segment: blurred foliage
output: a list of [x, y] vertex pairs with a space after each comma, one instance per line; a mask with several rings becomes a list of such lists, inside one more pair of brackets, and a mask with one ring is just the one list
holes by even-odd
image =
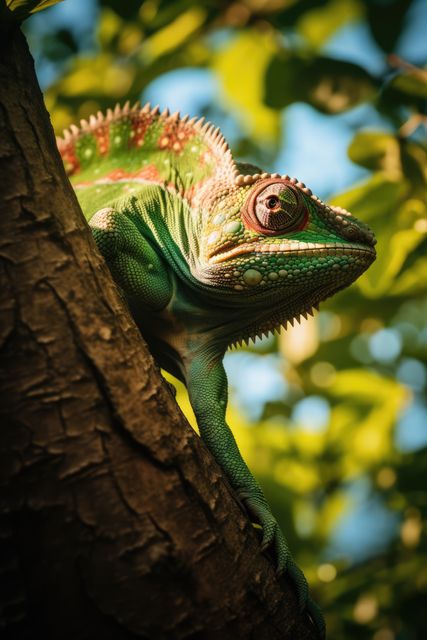
[[[182, 0], [95, 0], [86, 4], [91, 20], [60, 21], [57, 16], [70, 0], [28, 21], [25, 28], [43, 81], [47, 106], [58, 134], [64, 126], [119, 101], [141, 99], [151, 82], [178, 68], [208, 69], [220, 87], [213, 102], [207, 95], [200, 110], [217, 124], [232, 122], [233, 151], [269, 169], [281, 147], [288, 106], [299, 102], [332, 118], [367, 104], [376, 112], [376, 127], [358, 127], [348, 150], [350, 161], [366, 169], [367, 179], [330, 198], [372, 226], [378, 238], [378, 259], [357, 284], [324, 304], [318, 316], [228, 358], [230, 364], [243, 355], [256, 364], [273, 361], [284, 392], [260, 403], [257, 416], [251, 418], [239, 398], [238, 384], [232, 389], [229, 419], [247, 463], [258, 477], [327, 618], [330, 639], [414, 640], [427, 638], [427, 623], [423, 612], [427, 594], [426, 518], [427, 514], [427, 402], [425, 397], [427, 353], [427, 148], [426, 131], [427, 71], [420, 60], [403, 60], [396, 54], [415, 2], [408, 0], [239, 0], [235, 2]], [[324, 50], [339, 30], [361, 24], [384, 60], [381, 74]], [[178, 382], [178, 401], [194, 423], [186, 394]], [[407, 444], [406, 432], [418, 433], [413, 446]], [[352, 532], [351, 545], [343, 533], [346, 521]]]
[[17, 22], [19, 23], [30, 15], [37, 12], [45, 9], [56, 4], [63, 0], [0, 0], [0, 30], [9, 27], [11, 23]]

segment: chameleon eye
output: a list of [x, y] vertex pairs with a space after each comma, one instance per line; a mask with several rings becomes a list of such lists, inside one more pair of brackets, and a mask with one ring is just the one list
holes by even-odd
[[273, 210], [280, 206], [280, 201], [278, 197], [276, 196], [271, 196], [267, 199], [266, 203], [267, 207], [271, 210]]
[[265, 235], [280, 235], [287, 231], [293, 231], [302, 227], [305, 223], [306, 213], [302, 196], [293, 184], [284, 181], [270, 180], [261, 184], [251, 194], [242, 212], [243, 220], [249, 228]]

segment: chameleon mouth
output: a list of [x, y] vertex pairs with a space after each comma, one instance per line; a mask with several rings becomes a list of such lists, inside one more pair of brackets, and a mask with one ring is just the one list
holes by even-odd
[[224, 251], [224, 246], [217, 252], [212, 253], [209, 257], [209, 264], [218, 264], [226, 261], [236, 256], [249, 253], [274, 253], [298, 255], [300, 257], [312, 257], [320, 254], [327, 255], [337, 255], [341, 254], [367, 258], [372, 261], [376, 258], [376, 252], [373, 247], [362, 244], [354, 243], [307, 243], [294, 240], [287, 240], [280, 243], [268, 244], [255, 241], [239, 245]]

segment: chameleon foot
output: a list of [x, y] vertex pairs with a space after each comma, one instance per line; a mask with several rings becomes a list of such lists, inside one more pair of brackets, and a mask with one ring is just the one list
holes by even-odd
[[323, 639], [325, 636], [325, 624], [323, 616], [319, 608], [309, 595], [307, 581], [302, 571], [296, 564], [291, 555], [286, 539], [277, 522], [270, 510], [266, 502], [258, 496], [250, 496], [245, 491], [240, 491], [239, 496], [243, 501], [245, 506], [249, 513], [262, 527], [263, 535], [261, 545], [263, 551], [270, 547], [274, 547], [277, 566], [276, 570], [278, 577], [286, 572], [295, 585], [298, 603], [301, 610], [307, 610], [319, 633], [319, 637]]

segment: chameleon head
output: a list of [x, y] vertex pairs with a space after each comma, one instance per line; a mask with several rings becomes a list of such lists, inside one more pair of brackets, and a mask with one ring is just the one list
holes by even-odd
[[[370, 229], [343, 209], [324, 204], [302, 183], [288, 176], [257, 174], [248, 176], [239, 175], [233, 185], [217, 189], [205, 212], [202, 235], [200, 274], [203, 281], [239, 298], [244, 306], [246, 300], [251, 307], [254, 303], [266, 304], [270, 298], [276, 306], [280, 300], [287, 300], [289, 308], [285, 314], [289, 319], [308, 310], [337, 291], [347, 286], [366, 270], [375, 258], [375, 237]], [[295, 302], [301, 298], [300, 309]]]

